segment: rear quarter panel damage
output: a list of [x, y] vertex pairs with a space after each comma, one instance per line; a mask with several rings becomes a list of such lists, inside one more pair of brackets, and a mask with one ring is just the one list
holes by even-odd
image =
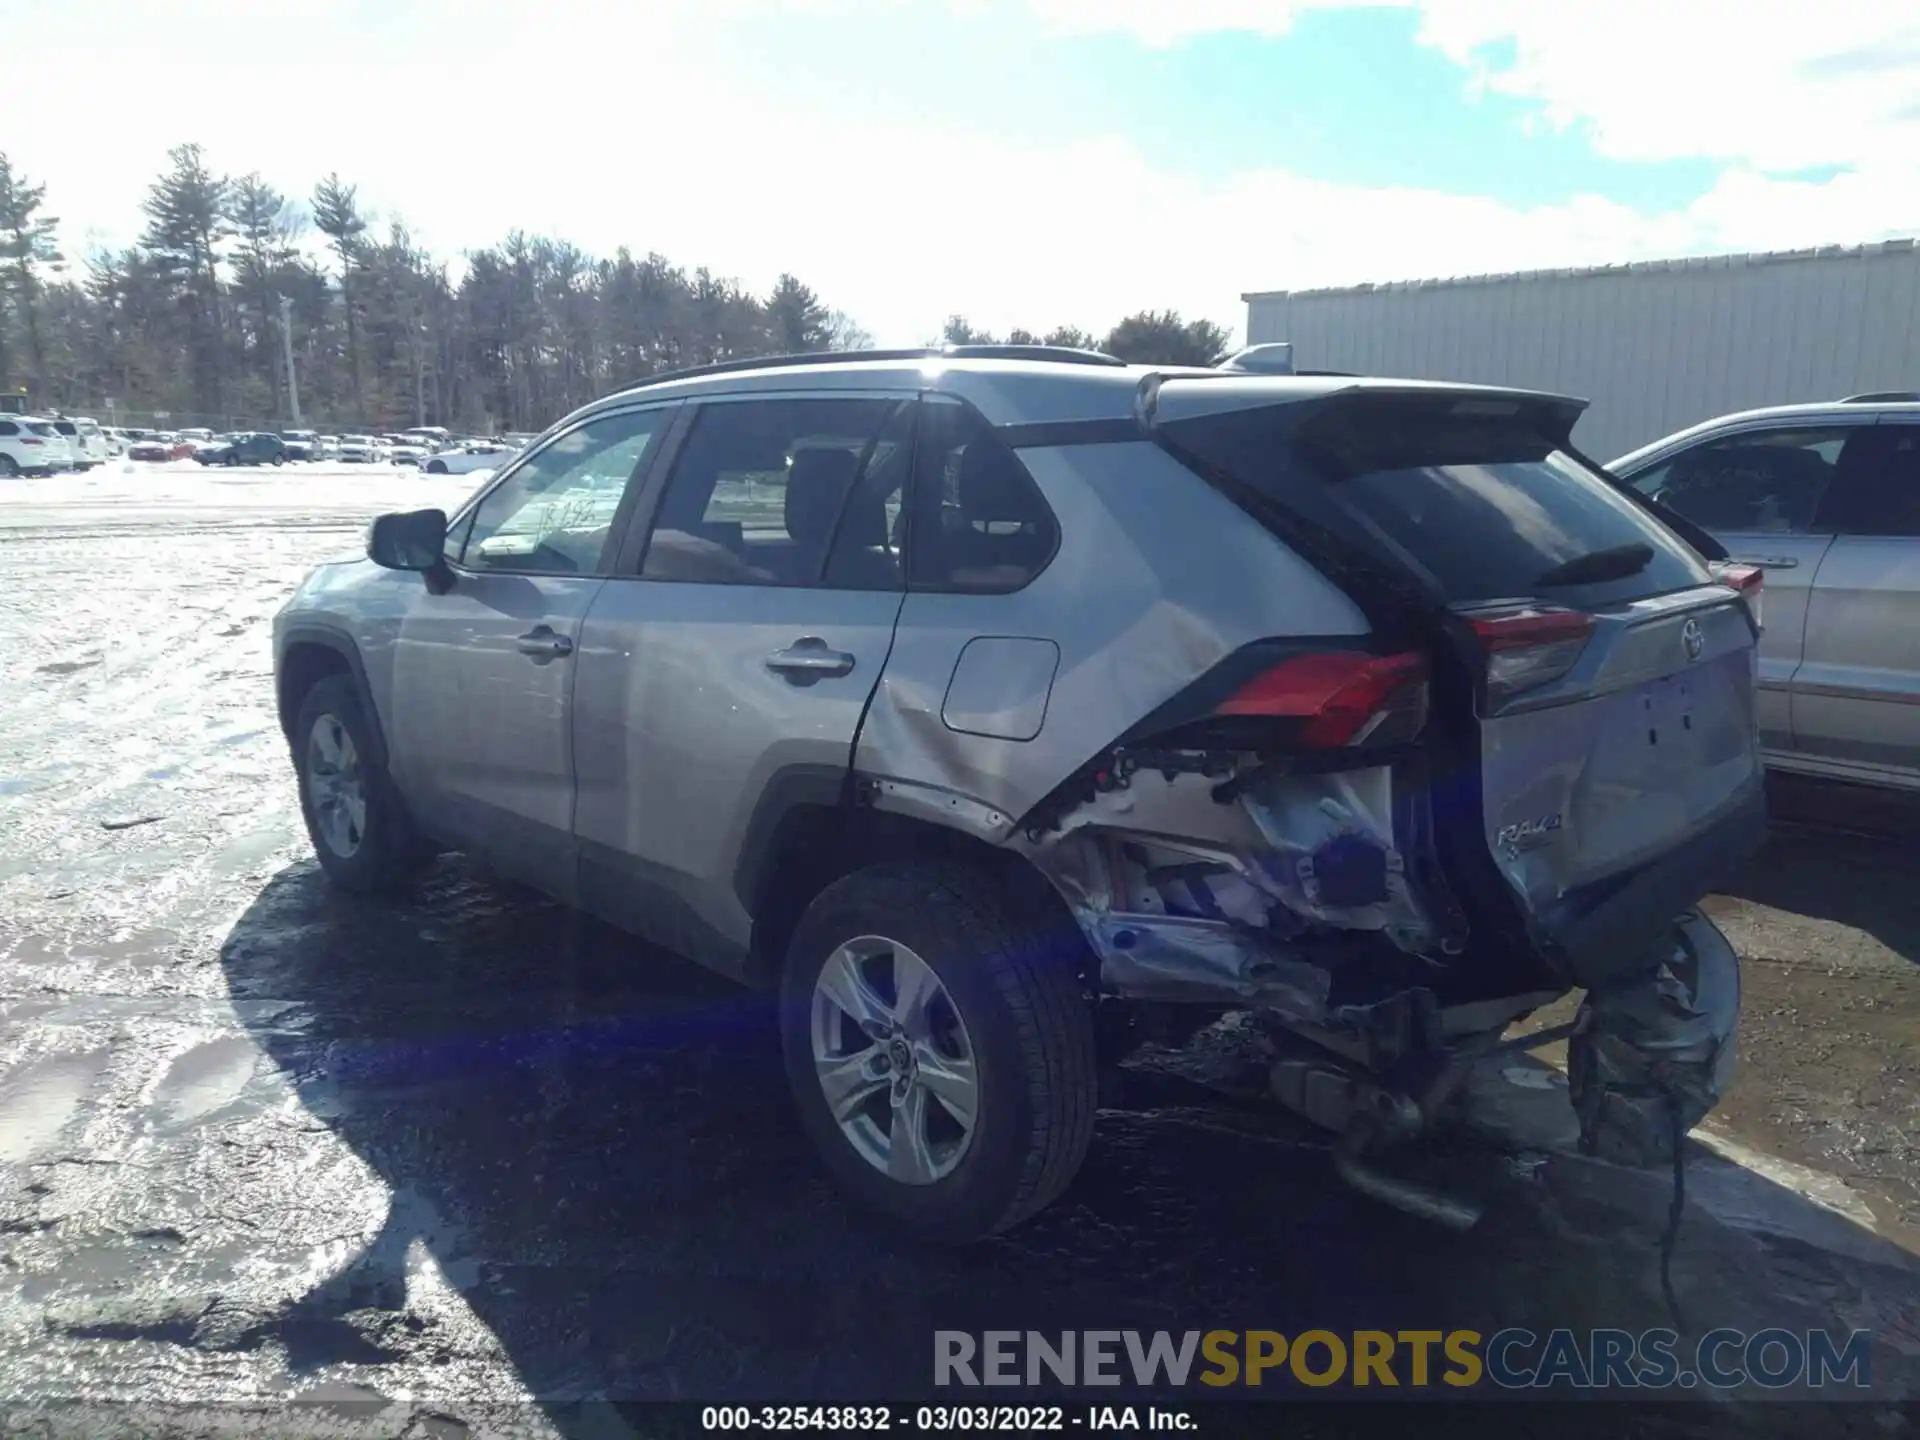
[[[855, 768], [877, 808], [932, 818], [1025, 853], [1066, 899], [1100, 960], [1105, 983], [1121, 993], [1259, 1004], [1309, 1019], [1324, 1010], [1328, 974], [1288, 953], [1288, 942], [1315, 924], [1386, 933], [1410, 948], [1431, 938], [1394, 843], [1392, 776], [1386, 768], [1349, 775], [1270, 777], [1228, 801], [1214, 797], [1215, 778], [1142, 770], [1063, 814], [1053, 826], [1024, 828], [1035, 807], [1110, 751], [1123, 733], [1237, 649], [1270, 636], [1364, 637], [1370, 628], [1357, 606], [1309, 565], [1157, 447], [1143, 442], [1026, 449], [1020, 455], [1061, 525], [1062, 543], [1049, 567], [1013, 595], [908, 594], [892, 652], [855, 746]], [[975, 659], [1005, 661], [992, 685]]]

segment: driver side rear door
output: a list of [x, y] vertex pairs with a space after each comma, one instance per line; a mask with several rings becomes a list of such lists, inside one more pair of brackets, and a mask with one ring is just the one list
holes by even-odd
[[502, 476], [450, 527], [446, 550], [453, 581], [442, 595], [424, 588], [401, 623], [394, 652], [391, 765], [423, 828], [442, 842], [481, 856], [494, 867], [565, 899], [574, 887], [572, 827], [575, 795], [572, 736], [574, 657], [582, 620], [600, 589], [640, 480], [678, 410], [671, 403], [604, 413], [557, 434]]

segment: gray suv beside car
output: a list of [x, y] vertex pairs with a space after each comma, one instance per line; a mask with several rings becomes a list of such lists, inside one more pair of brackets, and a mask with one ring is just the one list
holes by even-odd
[[1278, 1097], [1339, 1134], [1338, 1171], [1369, 1194], [1455, 1224], [1474, 1211], [1387, 1173], [1376, 1157], [1431, 1124], [1511, 1023], [1575, 988], [1587, 992], [1570, 1036], [1570, 1093], [1589, 1146], [1651, 1164], [1716, 1101], [1730, 1067], [1740, 984], [1735, 956], [1695, 902], [1761, 840], [1764, 814], [1753, 695], [1760, 575], [1728, 564], [1711, 539], [1582, 460], [1567, 440], [1582, 403], [1559, 396], [1432, 383], [1126, 365], [1107, 356], [1030, 347], [964, 347], [745, 362], [654, 378], [577, 411], [530, 445], [461, 508], [380, 516], [363, 557], [318, 567], [275, 619], [276, 685], [307, 824], [324, 871], [352, 891], [403, 885], [433, 851], [450, 848], [730, 976], [778, 990], [787, 1069], [800, 1118], [845, 1191], [927, 1238], [962, 1241], [1012, 1226], [1063, 1191], [1088, 1146], [1109, 1015], [1197, 1025], [1228, 1010], [1261, 1011], [1281, 1045], [1271, 1082]]
[[1609, 469], [1652, 498], [1711, 531], [1735, 558], [1765, 570], [1768, 614], [1759, 660], [1759, 710], [1766, 762], [1775, 769], [1907, 791], [1920, 791], [1920, 392], [1874, 392], [1832, 402], [1773, 407], [1722, 416], [1658, 441], [1611, 462]]

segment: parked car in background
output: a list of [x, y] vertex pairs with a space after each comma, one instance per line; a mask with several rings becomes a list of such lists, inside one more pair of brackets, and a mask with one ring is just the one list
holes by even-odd
[[499, 441], [471, 441], [453, 445], [429, 457], [421, 468], [428, 474], [467, 474], [501, 467], [517, 452], [515, 447]]
[[215, 432], [207, 428], [195, 427], [188, 427], [176, 432], [180, 439], [195, 442], [207, 442], [216, 439]]
[[349, 435], [341, 438], [336, 457], [344, 463], [378, 463], [386, 459], [384, 447], [377, 438], [367, 435]]
[[77, 434], [71, 441], [61, 428], [61, 422], [54, 417], [44, 416], [24, 416], [23, 419], [34, 435], [45, 441], [54, 472], [78, 472], [90, 468], [79, 446]]
[[415, 426], [407, 429], [404, 433], [403, 439], [408, 443], [416, 445], [430, 453], [435, 453], [450, 444], [452, 440], [451, 432], [443, 426]]
[[1422, 1130], [1511, 1023], [1576, 988], [1587, 991], [1569, 1041], [1567, 1094], [1590, 1153], [1662, 1166], [1729, 1081], [1739, 1000], [1738, 958], [1696, 902], [1764, 840], [1764, 788], [1752, 708], [1758, 573], [1720, 565], [1571, 449], [1579, 400], [1477, 386], [1134, 366], [1084, 352], [958, 347], [660, 376], [573, 413], [460, 506], [376, 518], [362, 559], [318, 567], [274, 619], [276, 698], [310, 838], [328, 879], [351, 891], [404, 886], [437, 847], [476, 852], [495, 868], [781, 997], [777, 1011], [797, 1117], [845, 1194], [927, 1238], [968, 1242], [1020, 1223], [1064, 1191], [1086, 1152], [1099, 1098], [1096, 1006], [1181, 1011], [1195, 1030], [1227, 1009], [1256, 1009], [1288, 1037], [1267, 1078], [1273, 1092], [1335, 1136], [1335, 1170], [1365, 1193], [1465, 1227], [1478, 1212], [1376, 1167]]
[[317, 437], [314, 446], [314, 458], [323, 460], [338, 459], [341, 443], [341, 436], [323, 434]]
[[288, 458], [286, 442], [279, 436], [270, 432], [242, 432], [199, 447], [194, 457], [203, 465], [239, 466], [244, 465], [283, 465]]
[[137, 461], [156, 462], [166, 461], [174, 458], [172, 442], [153, 436], [132, 441], [127, 450], [127, 458]]
[[1766, 761], [1776, 769], [1905, 790], [1920, 790], [1920, 392], [1878, 392], [1840, 401], [1754, 410], [1712, 419], [1622, 456], [1608, 467], [1634, 488], [1710, 532], [1734, 559], [1766, 571], [1766, 626], [1760, 646], [1758, 709]]
[[90, 422], [82, 422], [62, 416], [55, 416], [49, 420], [67, 446], [70, 468], [77, 472], [84, 472], [104, 462], [108, 458], [103, 441], [99, 436], [98, 427]]
[[49, 475], [65, 467], [65, 442], [54, 445], [30, 417], [5, 413], [0, 416], [0, 477], [9, 478], [20, 475]]
[[423, 445], [408, 442], [394, 445], [389, 450], [388, 457], [393, 464], [418, 468], [429, 456], [432, 452]]
[[295, 429], [280, 432], [280, 436], [285, 445], [285, 455], [288, 460], [305, 461], [317, 458], [319, 436], [316, 431]]

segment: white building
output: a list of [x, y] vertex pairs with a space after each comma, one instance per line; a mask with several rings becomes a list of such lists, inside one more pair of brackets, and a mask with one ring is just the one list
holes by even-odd
[[1582, 396], [1592, 403], [1575, 431], [1576, 444], [1602, 462], [1701, 419], [1756, 406], [1841, 398], [1871, 391], [1920, 391], [1920, 252], [1912, 238], [1855, 247], [1725, 256], [1304, 291], [1248, 293], [1248, 344], [1289, 341], [1296, 368], [1514, 385]]

